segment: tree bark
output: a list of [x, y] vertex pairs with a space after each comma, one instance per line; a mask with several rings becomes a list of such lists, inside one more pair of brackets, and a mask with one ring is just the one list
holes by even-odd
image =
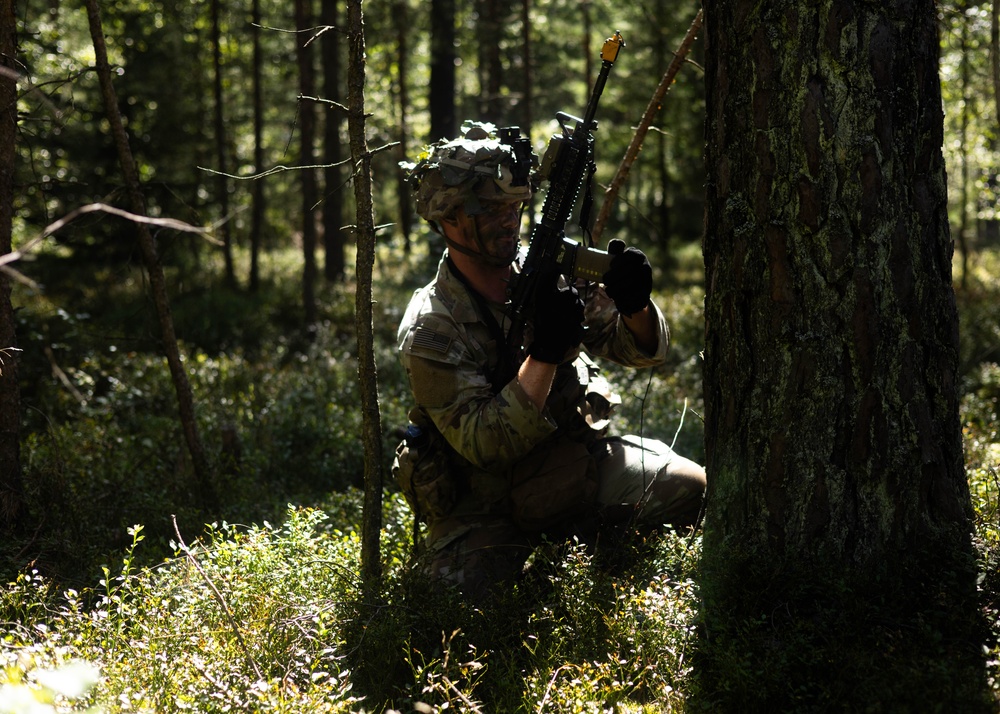
[[[20, 394], [18, 376], [17, 340], [13, 307], [11, 301], [11, 280], [7, 273], [0, 269], [0, 533], [11, 534], [19, 528], [23, 513], [23, 498], [20, 459]], [[0, 0], [0, 257], [12, 253], [17, 127], [17, 52], [14, 0]]]
[[380, 542], [383, 475], [382, 435], [378, 397], [377, 371], [374, 353], [372, 284], [376, 239], [372, 196], [371, 155], [367, 145], [365, 119], [365, 47], [364, 18], [361, 0], [349, 0], [347, 9], [349, 41], [348, 82], [348, 127], [354, 172], [353, 181], [357, 215], [355, 230], [357, 241], [356, 277], [356, 329], [363, 424], [362, 438], [365, 457], [365, 496], [362, 531], [362, 579], [369, 591], [373, 591], [381, 578]]
[[[156, 244], [146, 224], [137, 222], [136, 228], [158, 318], [163, 346], [177, 396], [180, 420], [195, 474], [195, 490], [199, 498], [212, 509], [218, 506], [218, 499], [212, 486], [210, 465], [199, 435], [191, 387], [181, 358], [173, 325], [165, 279]], [[106, 112], [124, 177], [128, 202], [132, 213], [143, 216], [147, 214], [137, 169], [120, 113], [116, 93], [111, 81], [111, 74], [97, 0], [86, 0], [89, 25], [95, 51], [96, 65]]]
[[946, 598], [956, 619], [975, 600], [970, 501], [963, 465], [958, 376], [958, 320], [951, 274], [953, 247], [948, 224], [934, 0], [891, 3], [713, 0], [705, 3], [708, 89], [707, 142], [705, 395], [709, 502], [704, 541], [706, 614], [709, 631], [724, 631], [734, 613], [754, 602], [778, 608], [790, 589], [824, 577], [847, 583], [851, 603], [886, 592], [907, 593], [908, 586]]
[[315, 82], [311, 43], [312, 35], [308, 33], [312, 20], [312, 0], [295, 0], [295, 21], [298, 32], [296, 50], [299, 74], [300, 176], [301, 185], [302, 241], [304, 263], [303, 274], [303, 300], [305, 327], [311, 333], [318, 318], [315, 290], [317, 272], [316, 259], [317, 229], [315, 212], [318, 200], [318, 189], [315, 169], [314, 146], [316, 129], [314, 100], [315, 92]]

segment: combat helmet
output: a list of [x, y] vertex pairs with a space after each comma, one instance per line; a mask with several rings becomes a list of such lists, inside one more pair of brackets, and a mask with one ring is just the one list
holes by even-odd
[[473, 216], [484, 213], [489, 203], [506, 202], [522, 203], [530, 199], [533, 191], [531, 172], [539, 163], [530, 146], [530, 140], [521, 137], [518, 127], [496, 129], [495, 125], [467, 120], [462, 127], [462, 136], [452, 140], [443, 139], [426, 146], [416, 162], [401, 162], [399, 166], [408, 172], [408, 180], [415, 194], [417, 214], [434, 224], [452, 216], [459, 207], [464, 207], [466, 214]]

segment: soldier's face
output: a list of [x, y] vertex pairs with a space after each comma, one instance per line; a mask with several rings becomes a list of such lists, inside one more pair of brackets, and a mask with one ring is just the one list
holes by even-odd
[[478, 234], [484, 250], [490, 257], [512, 262], [516, 256], [519, 246], [520, 216], [520, 203], [495, 203], [485, 212], [474, 217]]

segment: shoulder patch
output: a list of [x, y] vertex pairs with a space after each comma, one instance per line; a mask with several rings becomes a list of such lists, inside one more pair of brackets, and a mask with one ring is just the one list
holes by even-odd
[[424, 315], [405, 333], [400, 345], [400, 352], [406, 356], [415, 356], [441, 363], [458, 364], [464, 351], [464, 346], [454, 325], [430, 315]]
[[418, 326], [413, 332], [411, 344], [411, 349], [415, 348], [438, 353], [442, 355], [447, 354], [451, 345], [452, 341], [451, 337], [440, 332], [435, 331], [425, 326]]

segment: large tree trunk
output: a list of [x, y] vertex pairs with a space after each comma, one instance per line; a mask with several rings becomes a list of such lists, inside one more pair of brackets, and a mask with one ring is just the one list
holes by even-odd
[[[219, 502], [212, 486], [210, 465], [198, 432], [192, 390], [180, 355], [170, 310], [165, 278], [155, 242], [146, 223], [135, 223], [161, 332], [161, 340], [176, 392], [181, 423], [196, 478], [194, 486], [197, 496], [212, 509]], [[128, 201], [133, 214], [146, 216], [145, 200], [141, 188], [138, 172], [119, 110], [117, 96], [111, 81], [111, 74], [97, 0], [86, 0], [89, 24], [94, 46], [96, 63], [105, 109], [123, 173]]]
[[[798, 626], [812, 615], [827, 641], [798, 644], [789, 657], [842, 657], [826, 648], [842, 634], [805, 607], [795, 596], [808, 592], [846, 606], [894, 596], [913, 598], [889, 614], [900, 642], [918, 632], [902, 619], [927, 617], [921, 606], [966, 624], [975, 616], [969, 496], [964, 471], [958, 404], [958, 320], [951, 280], [953, 246], [948, 225], [934, 0], [890, 3], [712, 0], [705, 3], [707, 50], [707, 198], [704, 252], [707, 284], [705, 374], [709, 506], [704, 543], [707, 635], [734, 632], [734, 616], [761, 617], [774, 629], [776, 612]], [[906, 703], [891, 677], [905, 644], [879, 651], [870, 622], [850, 646], [870, 649], [875, 662], [857, 677], [883, 677], [889, 711]], [[977, 655], [957, 624], [948, 643], [967, 663]], [[813, 661], [816, 677], [845, 677], [845, 671]], [[942, 699], [955, 693], [955, 682], [937, 682]], [[859, 686], [838, 703], [848, 710], [863, 689]], [[771, 632], [770, 645], [779, 650], [784, 638]], [[763, 686], [754, 696], [781, 699]]]
[[348, 0], [349, 59], [348, 64], [348, 127], [354, 172], [353, 181], [357, 220], [355, 228], [357, 241], [356, 276], [356, 336], [358, 348], [359, 380], [361, 389], [362, 437], [365, 459], [365, 492], [362, 535], [362, 579], [369, 591], [373, 591], [381, 577], [380, 543], [383, 473], [382, 435], [378, 396], [377, 370], [374, 353], [372, 284], [376, 239], [372, 195], [371, 156], [366, 139], [365, 100], [365, 40], [361, 0]]
[[316, 221], [316, 210], [318, 194], [314, 154], [315, 130], [315, 84], [310, 27], [312, 22], [312, 0], [295, 0], [295, 21], [298, 32], [296, 42], [300, 95], [299, 99], [300, 163], [299, 175], [301, 183], [302, 243], [304, 261], [303, 278], [303, 302], [306, 331], [312, 331], [318, 318], [315, 290], [317, 272], [316, 259], [317, 230]]
[[[17, 343], [14, 314], [11, 299], [11, 282], [9, 276], [0, 269], [0, 533], [12, 533], [19, 524], [23, 510], [20, 461], [20, 395], [18, 377]], [[17, 41], [15, 29], [14, 0], [0, 0], [0, 257], [10, 254], [12, 249], [14, 181], [16, 157], [15, 144], [17, 133], [17, 102], [16, 79], [19, 75], [16, 61]]]

